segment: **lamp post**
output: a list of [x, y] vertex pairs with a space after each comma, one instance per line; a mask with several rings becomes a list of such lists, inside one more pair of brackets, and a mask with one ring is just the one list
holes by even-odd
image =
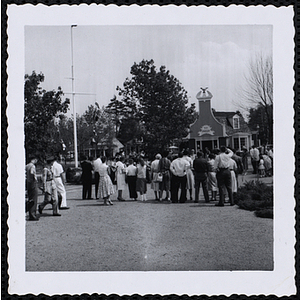
[[77, 143], [77, 133], [76, 114], [75, 100], [74, 81], [74, 74], [73, 55], [73, 28], [78, 26], [76, 25], [71, 25], [71, 71], [72, 89], [72, 94], [73, 112], [73, 117], [74, 137], [74, 153], [75, 165], [76, 169], [78, 166], [78, 162]]

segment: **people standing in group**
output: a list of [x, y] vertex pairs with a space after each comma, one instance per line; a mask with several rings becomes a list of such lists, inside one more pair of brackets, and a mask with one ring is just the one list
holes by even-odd
[[54, 161], [54, 157], [49, 157], [46, 159], [46, 163], [44, 167], [42, 176], [43, 182], [44, 201], [38, 206], [38, 210], [40, 215], [41, 215], [44, 208], [47, 204], [52, 204], [53, 216], [61, 216], [58, 212], [58, 197], [57, 188], [55, 183], [53, 174], [51, 170]]
[[98, 199], [98, 192], [100, 176], [99, 172], [101, 164], [102, 164], [102, 159], [101, 161], [100, 154], [95, 161], [94, 159], [93, 166], [94, 171], [95, 185], [95, 198]]
[[147, 167], [145, 162], [143, 158], [141, 157], [140, 157], [137, 164], [137, 175], [136, 188], [137, 192], [139, 192], [141, 196], [141, 200], [144, 201], [148, 200], [147, 199], [146, 195], [147, 189], [146, 173]]
[[188, 167], [188, 166], [187, 160], [183, 159], [183, 154], [184, 153], [180, 152], [177, 158], [172, 161], [170, 166], [170, 170], [172, 174], [171, 181], [171, 199], [172, 203], [178, 203], [178, 194], [179, 188], [181, 189], [180, 198], [179, 197], [179, 202], [182, 203], [186, 202], [187, 198], [186, 197], [186, 190], [187, 178], [186, 171]]
[[250, 151], [251, 162], [252, 164], [253, 170], [253, 174], [257, 174], [258, 170], [259, 155], [259, 151], [255, 145], [253, 145]]
[[233, 155], [229, 161], [229, 168], [231, 176], [231, 184], [232, 194], [237, 193], [237, 186], [238, 188], [237, 179], [237, 175], [236, 177], [238, 167], [236, 161], [232, 158], [234, 155], [233, 153]]
[[216, 156], [215, 161], [216, 176], [217, 178], [219, 193], [219, 202], [215, 205], [218, 206], [224, 206], [225, 199], [225, 195], [224, 193], [226, 188], [229, 197], [230, 205], [234, 205], [232, 190], [232, 186], [231, 175], [229, 168], [230, 165], [229, 162], [233, 154], [233, 153], [230, 149], [226, 149], [226, 147], [225, 146], [221, 146], [220, 150], [220, 154]]
[[169, 152], [167, 151], [163, 151], [162, 156], [162, 157], [159, 162], [159, 171], [162, 175], [163, 176], [162, 181], [159, 186], [160, 190], [160, 196], [162, 200], [163, 195], [163, 191], [167, 192], [166, 193], [165, 201], [170, 201], [170, 195], [169, 197], [170, 189], [170, 168], [171, 162], [168, 158]]
[[26, 185], [28, 200], [28, 204], [27, 208], [29, 213], [29, 221], [38, 221], [39, 219], [36, 214], [37, 207], [38, 189], [36, 171], [36, 169], [35, 164], [36, 166], [38, 160], [36, 156], [31, 156], [30, 158], [30, 162], [26, 165], [25, 169], [26, 181]]
[[188, 164], [186, 172], [187, 178], [187, 182], [186, 189], [189, 190], [189, 194], [191, 202], [193, 200], [192, 193], [195, 184], [194, 179], [194, 175], [192, 170], [193, 166], [193, 161], [189, 155], [189, 151], [187, 150], [186, 149], [183, 153], [183, 159], [185, 159], [186, 160]]
[[129, 195], [130, 199], [136, 201], [138, 196], [137, 195], [136, 187], [137, 175], [137, 168], [134, 164], [134, 162], [132, 158], [129, 158], [128, 163], [129, 164], [126, 169], [127, 171], [127, 182], [129, 191]]
[[162, 177], [161, 176], [161, 181], [159, 179], [159, 175], [163, 175], [160, 172], [159, 168], [159, 164], [161, 157], [160, 153], [156, 154], [155, 158], [152, 162], [150, 167], [151, 169], [150, 173], [151, 179], [151, 188], [154, 190], [155, 198], [156, 201], [162, 201], [160, 189], [160, 182], [162, 181]]
[[66, 180], [65, 175], [64, 169], [63, 169], [62, 165], [55, 160], [53, 163], [51, 170], [53, 174], [54, 178], [54, 181], [56, 185], [58, 194], [61, 198], [61, 204], [60, 202], [58, 203], [59, 209], [69, 209], [69, 207], [67, 205], [67, 201], [65, 185]]
[[101, 164], [99, 167], [99, 195], [104, 201], [104, 205], [113, 205], [112, 201], [111, 201], [110, 197], [115, 191], [114, 186], [109, 175], [109, 167], [106, 163], [107, 159], [104, 155], [101, 159]]
[[208, 172], [207, 181], [208, 191], [211, 191], [211, 201], [216, 201], [217, 191], [217, 185], [216, 170], [214, 165], [215, 161], [215, 154], [211, 153], [210, 152], [208, 159]]
[[127, 187], [126, 180], [126, 165], [124, 164], [124, 160], [125, 160], [123, 156], [119, 156], [121, 157], [117, 158], [116, 169], [116, 173], [115, 171], [116, 177], [117, 187], [118, 193], [117, 200], [121, 201], [125, 201], [125, 199], [123, 197], [123, 191], [125, 191]]
[[199, 198], [200, 184], [202, 184], [202, 188], [206, 204], [207, 203], [209, 202], [209, 197], [207, 183], [207, 175], [209, 171], [209, 165], [208, 161], [204, 158], [204, 154], [202, 151], [198, 151], [197, 154], [197, 158], [194, 159], [193, 165], [195, 180], [195, 201], [193, 202], [197, 203], [199, 202]]
[[83, 200], [88, 199], [92, 199], [91, 192], [92, 194], [92, 175], [93, 167], [91, 161], [87, 159], [88, 158], [84, 155], [82, 158], [81, 164], [82, 172], [81, 178], [82, 184], [82, 198]]

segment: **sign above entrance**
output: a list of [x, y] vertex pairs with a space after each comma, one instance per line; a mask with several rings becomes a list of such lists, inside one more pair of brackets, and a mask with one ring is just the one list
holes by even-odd
[[205, 134], [214, 135], [214, 131], [212, 131], [212, 127], [208, 125], [203, 125], [198, 133], [199, 136], [201, 136]]

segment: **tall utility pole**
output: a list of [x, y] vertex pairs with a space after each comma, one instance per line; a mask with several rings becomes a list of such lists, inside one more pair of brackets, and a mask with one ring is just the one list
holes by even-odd
[[72, 92], [70, 93], [66, 92], [63, 94], [72, 94], [73, 110], [73, 114], [74, 138], [74, 151], [75, 165], [76, 169], [78, 166], [78, 160], [77, 141], [77, 133], [76, 114], [75, 95], [95, 95], [97, 94], [89, 93], [81, 93], [75, 92], [74, 73], [73, 53], [73, 28], [78, 26], [76, 25], [71, 25], [71, 78], [67, 78], [72, 80]]
[[73, 123], [74, 131], [74, 150], [75, 166], [77, 169], [78, 165], [78, 161], [77, 142], [77, 133], [76, 114], [75, 100], [74, 81], [74, 74], [73, 55], [73, 27], [75, 27], [78, 25], [71, 25], [71, 66], [71, 71], [72, 89], [72, 93], [73, 111], [73, 119], [74, 125]]

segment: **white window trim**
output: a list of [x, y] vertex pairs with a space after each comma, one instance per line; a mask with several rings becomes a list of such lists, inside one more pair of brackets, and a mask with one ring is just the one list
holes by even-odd
[[[240, 117], [236, 115], [234, 116], [233, 117], [233, 129], [240, 129]], [[238, 120], [238, 125], [236, 128], [235, 124], [235, 120]]]

